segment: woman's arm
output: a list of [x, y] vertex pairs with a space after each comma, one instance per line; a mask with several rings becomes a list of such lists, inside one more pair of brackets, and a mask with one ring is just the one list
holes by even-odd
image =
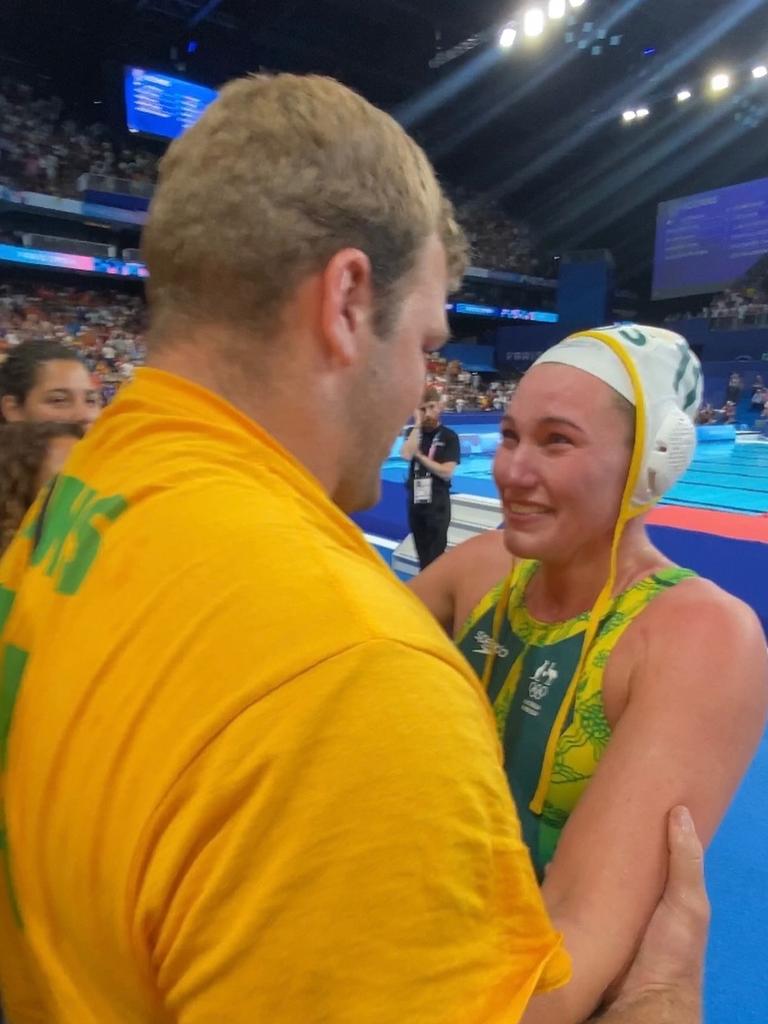
[[[694, 586], [677, 588], [660, 597], [643, 614], [646, 647], [631, 676], [629, 700], [596, 773], [568, 822], [542, 889], [553, 921], [564, 933], [574, 964], [573, 981], [560, 992], [534, 1000], [523, 1024], [534, 1024], [556, 1018], [562, 1024], [575, 1024], [593, 1013], [612, 984], [622, 977], [635, 955], [640, 939], [662, 891], [666, 868], [665, 818], [669, 808], [681, 803], [689, 807], [705, 844], [711, 839], [754, 753], [764, 730], [768, 692], [768, 670], [764, 634], [752, 610], [702, 580]], [[560, 1016], [553, 1016], [553, 1003], [559, 1003]]]
[[702, 847], [687, 808], [673, 809], [668, 821], [669, 865], [665, 890], [642, 940], [642, 944], [617, 1001], [599, 1019], [602, 1024], [701, 1024], [702, 978], [710, 911], [704, 879]]

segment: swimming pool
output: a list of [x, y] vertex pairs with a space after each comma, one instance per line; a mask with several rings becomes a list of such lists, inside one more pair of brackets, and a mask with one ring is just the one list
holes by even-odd
[[[665, 496], [661, 503], [717, 511], [731, 511], [749, 515], [768, 515], [768, 442], [752, 436], [731, 441], [699, 443], [693, 463], [681, 479]], [[498, 442], [498, 432], [473, 436], [473, 447], [480, 450], [466, 452], [467, 445], [463, 444], [462, 461], [453, 479], [453, 491], [486, 497], [497, 497], [497, 491], [491, 475], [493, 449]], [[394, 450], [383, 467], [382, 478], [393, 483], [404, 482], [407, 472], [407, 463], [394, 454]]]

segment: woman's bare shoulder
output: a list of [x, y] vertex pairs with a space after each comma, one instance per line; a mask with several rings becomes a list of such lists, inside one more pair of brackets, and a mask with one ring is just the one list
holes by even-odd
[[503, 533], [499, 530], [491, 530], [472, 538], [452, 548], [412, 580], [408, 586], [422, 599], [448, 633], [455, 633], [484, 594], [489, 590], [509, 572], [514, 561], [504, 546]]

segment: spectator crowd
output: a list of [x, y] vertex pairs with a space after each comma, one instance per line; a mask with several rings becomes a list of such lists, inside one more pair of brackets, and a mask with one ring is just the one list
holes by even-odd
[[717, 297], [709, 307], [708, 315], [714, 326], [720, 326], [729, 329], [753, 326], [768, 326], [768, 254], [765, 254], [753, 265], [736, 286]]
[[141, 297], [116, 291], [99, 292], [47, 283], [34, 287], [24, 283], [0, 283], [0, 352], [7, 353], [17, 346], [33, 339], [48, 339], [58, 341], [78, 352], [93, 375], [105, 405], [111, 400], [121, 384], [132, 378], [135, 368], [144, 362], [145, 307]]
[[104, 175], [128, 181], [135, 185], [150, 185], [156, 177], [157, 156], [136, 146], [121, 146], [112, 139], [106, 125], [98, 123], [83, 126], [67, 115], [62, 100], [57, 97], [42, 98], [36, 95], [31, 85], [6, 77], [0, 78], [0, 184], [17, 189], [65, 196], [78, 194], [77, 179], [84, 173]]
[[[128, 182], [133, 186], [151, 186], [156, 179], [158, 156], [131, 141], [130, 145], [117, 141], [103, 123], [81, 124], [68, 114], [60, 97], [40, 97], [30, 84], [6, 76], [0, 78], [0, 186], [61, 196], [78, 196], [77, 181], [82, 174], [89, 173]], [[458, 216], [472, 244], [474, 264], [485, 268], [535, 275], [541, 271], [529, 225], [508, 215], [497, 203], [463, 190], [456, 190], [455, 197]]]
[[768, 326], [768, 295], [759, 287], [751, 287], [740, 291], [729, 290], [720, 295], [705, 309], [704, 314], [711, 322], [711, 326], [725, 329], [737, 329], [743, 327]]
[[453, 194], [458, 218], [465, 230], [472, 249], [472, 263], [485, 268], [531, 275], [540, 274], [540, 262], [535, 253], [535, 244], [530, 228], [527, 224], [512, 217], [496, 203], [482, 196], [478, 196], [462, 189], [456, 189]]
[[472, 372], [464, 367], [456, 360], [447, 361], [435, 354], [428, 360], [426, 382], [428, 387], [434, 387], [440, 395], [442, 409], [447, 412], [503, 412], [517, 385], [515, 381], [505, 381], [496, 379], [495, 375]]
[[700, 318], [708, 320], [712, 329], [733, 330], [750, 327], [761, 327], [768, 326], [768, 299], [764, 299], [753, 288], [744, 291], [728, 290], [719, 295], [708, 305], [697, 311], [691, 311], [672, 313], [665, 317], [665, 324], [673, 325], [679, 321]]
[[[60, 286], [50, 281], [36, 286], [20, 282], [0, 283], [0, 358], [19, 345], [35, 339], [55, 340], [75, 350], [93, 374], [105, 405], [111, 400], [121, 384], [132, 378], [135, 368], [144, 362], [145, 307], [142, 298], [112, 289], [99, 291]], [[449, 412], [502, 411], [514, 392], [516, 382], [497, 379], [494, 374], [471, 372], [455, 360], [448, 361], [437, 354], [430, 357], [427, 367], [427, 384], [440, 391], [442, 407]]]

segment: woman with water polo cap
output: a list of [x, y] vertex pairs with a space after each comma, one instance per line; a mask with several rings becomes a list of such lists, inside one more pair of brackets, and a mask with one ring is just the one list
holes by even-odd
[[451, 550], [414, 580], [411, 586], [453, 636], [483, 682], [496, 715], [509, 783], [517, 803], [524, 834], [553, 918], [582, 921], [579, 930], [566, 929], [566, 943], [574, 958], [574, 985], [602, 976], [604, 991], [624, 971], [662, 889], [666, 868], [664, 818], [676, 802], [690, 807], [703, 840], [710, 840], [759, 742], [765, 722], [767, 683], [765, 639], [754, 612], [710, 582], [674, 565], [649, 541], [643, 516], [688, 467], [695, 448], [694, 418], [702, 396], [701, 367], [682, 336], [657, 328], [629, 325], [579, 333], [548, 350], [524, 377], [507, 410], [493, 470], [504, 509], [504, 526]]

